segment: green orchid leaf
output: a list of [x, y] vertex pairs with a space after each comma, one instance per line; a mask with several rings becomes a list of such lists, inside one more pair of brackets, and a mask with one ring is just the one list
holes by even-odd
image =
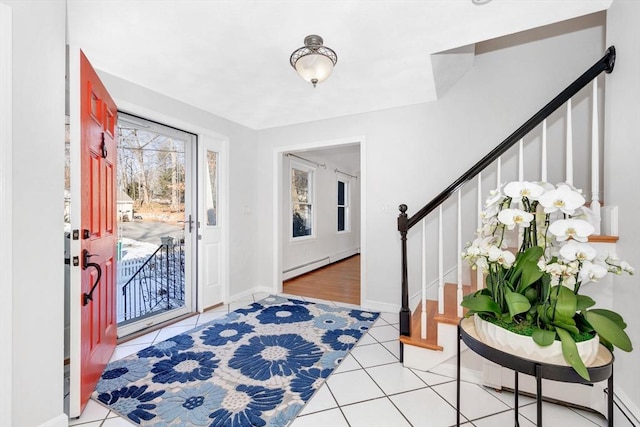
[[563, 329], [573, 334], [579, 334], [579, 331], [573, 318], [568, 318], [561, 316], [556, 315], [552, 323], [554, 325], [558, 328]]
[[523, 252], [519, 254], [518, 261], [522, 260], [531, 261], [537, 265], [538, 260], [543, 256], [544, 251], [542, 247], [538, 246], [532, 246]]
[[586, 367], [579, 355], [576, 344], [570, 333], [562, 329], [555, 329], [560, 338], [562, 345], [562, 349], [564, 358], [569, 365], [573, 367], [576, 372], [583, 378], [588, 381], [590, 381], [590, 377]]
[[548, 346], [552, 344], [555, 340], [556, 333], [555, 330], [548, 330], [537, 328], [533, 330], [532, 337], [537, 344], [541, 346]]
[[505, 298], [509, 312], [510, 316], [513, 318], [515, 315], [526, 312], [530, 309], [531, 305], [528, 299], [524, 295], [506, 290], [505, 294]]
[[575, 294], [569, 289], [563, 286], [556, 286], [557, 290], [557, 300], [555, 308], [556, 315], [568, 318], [572, 318], [576, 312], [577, 304], [577, 299]]
[[624, 351], [628, 352], [632, 351], [632, 344], [630, 338], [623, 329], [616, 322], [605, 316], [595, 311], [597, 310], [591, 310], [584, 313], [586, 319], [600, 336], [608, 342]]
[[542, 277], [543, 273], [539, 268], [535, 262], [527, 262], [523, 267], [522, 272], [519, 283], [518, 282], [517, 292], [522, 293], [529, 287], [538, 281]]
[[499, 306], [495, 303], [491, 297], [480, 293], [474, 293], [476, 294], [471, 294], [464, 297], [461, 303], [462, 306], [468, 309], [473, 313], [492, 313], [498, 317], [502, 314]]
[[582, 332], [593, 332], [594, 330], [592, 326], [588, 323], [582, 314], [578, 313], [577, 312], [573, 319], [575, 322], [578, 329]]
[[577, 302], [576, 309], [577, 311], [581, 311], [586, 309], [595, 305], [595, 301], [591, 298], [589, 296], [583, 295], [577, 295]]
[[626, 329], [627, 325], [624, 321], [622, 317], [622, 316], [615, 312], [609, 310], [603, 309], [591, 309], [593, 310], [589, 310], [589, 311], [603, 316], [608, 318], [614, 322], [622, 329]]
[[613, 345], [600, 336], [599, 339], [600, 344], [604, 345], [604, 346], [612, 352], [614, 351], [614, 349]]

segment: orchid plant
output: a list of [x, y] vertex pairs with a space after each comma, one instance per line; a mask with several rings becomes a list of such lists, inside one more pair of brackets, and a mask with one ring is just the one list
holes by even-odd
[[610, 273], [619, 274], [626, 273], [633, 274], [634, 268], [611, 253], [602, 258], [588, 242], [589, 236], [595, 232], [592, 211], [585, 206], [585, 199], [580, 191], [565, 183], [554, 186], [549, 183], [517, 182], [509, 183], [491, 192], [481, 215], [482, 225], [475, 240], [468, 245], [462, 256], [475, 268], [480, 268], [486, 275], [486, 287], [463, 298], [462, 305], [468, 309], [467, 316], [477, 313], [486, 320], [500, 324], [524, 326], [514, 330], [528, 330], [535, 342], [541, 346], [549, 346], [557, 339], [561, 340], [564, 359], [584, 378], [589, 379], [588, 371], [578, 354], [576, 341], [582, 335], [599, 336], [600, 342], [612, 350], [614, 346], [626, 351], [632, 351], [631, 341], [625, 331], [626, 325], [620, 315], [610, 310], [592, 308], [596, 303], [591, 297], [579, 293], [581, 286], [589, 282], [596, 282]]

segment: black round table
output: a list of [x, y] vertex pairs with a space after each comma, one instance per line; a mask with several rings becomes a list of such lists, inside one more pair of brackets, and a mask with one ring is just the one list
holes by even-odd
[[545, 363], [521, 357], [501, 350], [481, 341], [478, 335], [472, 317], [461, 320], [458, 327], [457, 378], [457, 425], [460, 426], [460, 364], [461, 342], [465, 343], [467, 347], [479, 355], [497, 364], [515, 371], [514, 399], [515, 403], [515, 426], [519, 427], [518, 388], [518, 374], [522, 373], [535, 376], [537, 389], [536, 397], [537, 411], [537, 426], [542, 427], [542, 379], [573, 383], [590, 384], [602, 381], [608, 380], [607, 402], [608, 410], [608, 426], [613, 427], [613, 366], [614, 358], [611, 352], [601, 344], [596, 360], [587, 367], [590, 378], [589, 382], [578, 375], [573, 368], [569, 366]]

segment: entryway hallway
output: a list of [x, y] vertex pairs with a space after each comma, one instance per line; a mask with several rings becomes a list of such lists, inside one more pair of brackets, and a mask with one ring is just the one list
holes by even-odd
[[[291, 427], [383, 426], [388, 427], [413, 426], [438, 427], [455, 425], [455, 378], [403, 367], [399, 360], [398, 313], [382, 313], [379, 319], [311, 399], [298, 417], [291, 423]], [[488, 427], [513, 425], [513, 394], [506, 392], [500, 392], [462, 381], [462, 426]], [[111, 361], [117, 360], [235, 310], [265, 298], [269, 294], [257, 293], [249, 297], [214, 309], [117, 346]], [[606, 419], [598, 414], [544, 402], [543, 407], [544, 425], [552, 427], [568, 426], [606, 426]], [[91, 399], [81, 417], [70, 421], [70, 425], [86, 427], [124, 427], [135, 425]], [[535, 399], [522, 396], [520, 400], [521, 427], [533, 427], [536, 415]], [[618, 427], [633, 427], [616, 407], [614, 424]], [[306, 300], [341, 306], [353, 306], [345, 303], [322, 301], [309, 297], [302, 297]], [[281, 294], [286, 297], [301, 298], [291, 295]]]

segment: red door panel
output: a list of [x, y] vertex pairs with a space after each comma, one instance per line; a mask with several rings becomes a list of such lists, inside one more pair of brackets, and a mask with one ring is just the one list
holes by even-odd
[[85, 56], [80, 51], [80, 71], [81, 177], [81, 216], [80, 245], [81, 291], [77, 303], [81, 305], [80, 399], [82, 408], [85, 406], [116, 345], [115, 251], [116, 243], [115, 211], [116, 207], [115, 174], [117, 147], [114, 132], [117, 110], [114, 102]]

